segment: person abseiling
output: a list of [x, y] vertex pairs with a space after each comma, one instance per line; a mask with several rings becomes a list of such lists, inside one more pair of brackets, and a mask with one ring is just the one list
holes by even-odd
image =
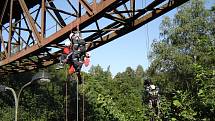
[[58, 69], [63, 68], [63, 64], [65, 63], [70, 65], [68, 70], [69, 74], [71, 74], [76, 73], [78, 78], [79, 83], [82, 83], [82, 80], [80, 72], [83, 64], [84, 64], [86, 68], [89, 65], [90, 61], [90, 56], [89, 52], [86, 53], [85, 41], [79, 36], [79, 33], [74, 33], [72, 32], [69, 36], [71, 41], [66, 41], [65, 43], [65, 47], [63, 49], [63, 53], [60, 58], [59, 57], [60, 62], [57, 67], [56, 69]]
[[82, 83], [82, 79], [80, 73], [83, 63], [88, 63], [88, 64], [85, 64], [85, 66], [87, 65], [88, 67], [89, 63], [89, 57], [88, 59], [86, 56], [86, 49], [85, 44], [86, 44], [85, 42], [80, 36], [78, 32], [74, 33], [72, 32], [69, 37], [70, 37], [73, 46], [72, 47], [72, 52], [69, 53], [67, 57], [67, 58], [70, 63], [71, 61], [74, 68], [74, 70], [69, 72], [71, 73], [71, 74], [75, 72], [76, 73], [78, 77], [79, 83]]
[[144, 80], [144, 84], [147, 95], [148, 101], [150, 108], [154, 107], [154, 108], [158, 106], [159, 100], [159, 88], [152, 83], [151, 79], [148, 78]]
[[145, 97], [148, 105], [152, 112], [154, 112], [154, 113], [150, 119], [150, 121], [155, 121], [155, 116], [159, 119], [160, 112], [159, 109], [159, 102], [160, 104], [159, 95], [159, 88], [153, 84], [150, 78], [146, 78], [144, 81], [144, 83], [145, 91], [144, 91], [146, 95]]

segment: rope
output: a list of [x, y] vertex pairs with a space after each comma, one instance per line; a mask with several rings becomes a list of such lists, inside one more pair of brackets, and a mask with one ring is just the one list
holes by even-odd
[[[77, 23], [77, 32], [80, 34], [80, 30], [78, 29], [80, 29], [79, 25], [80, 23], [80, 19], [81, 9], [79, 8], [80, 6], [80, 1], [78, 0], [78, 7], [77, 20], [78, 20]], [[80, 35], [79, 35], [79, 36], [80, 36]]]
[[[149, 55], [149, 37], [148, 26], [148, 22], [146, 25], [146, 35], [147, 37], [146, 42], [147, 54], [147, 58]], [[145, 1], [145, 8], [146, 6], [146, 0]]]
[[67, 70], [68, 70], [66, 66], [66, 76], [67, 79], [65, 83], [65, 89], [66, 87], [65, 92], [65, 112], [66, 112], [65, 116], [65, 120], [68, 121], [68, 96], [67, 98], [68, 92], [68, 84], [67, 86], [69, 78], [68, 71]]
[[[83, 107], [83, 109], [82, 110], [83, 112], [82, 116], [83, 116], [83, 118], [82, 117], [83, 121], [84, 121], [84, 115], [85, 115], [85, 112], [84, 112], [85, 110], [84, 108], [86, 108], [84, 107], [85, 105], [84, 105], [84, 90], [83, 90], [83, 102], [82, 102], [83, 106], [82, 107]], [[83, 75], [83, 85], [84, 85], [84, 81], [85, 80]], [[84, 89], [84, 88], [83, 88]]]
[[[78, 22], [76, 23], [78, 23], [77, 27], [77, 31], [79, 34], [80, 38], [82, 38], [82, 35], [80, 31], [80, 26], [79, 26], [81, 22], [81, 18], [80, 17], [81, 13], [81, 9], [79, 8], [79, 11], [77, 17], [78, 18]], [[84, 91], [83, 93], [83, 97], [82, 101], [83, 99], [82, 106], [82, 112], [83, 110], [82, 115], [82, 120], [84, 121]], [[84, 85], [84, 76], [82, 79], [83, 82], [82, 82]], [[80, 5], [80, 1], [79, 3], [79, 7], [81, 7]], [[77, 117], [77, 121], [78, 121], [78, 119]], [[78, 106], [77, 109], [78, 111]], [[77, 116], [78, 117], [78, 113]], [[81, 76], [81, 73], [80, 74]], [[77, 84], [77, 86], [78, 86], [78, 85]], [[78, 88], [77, 89], [78, 91]]]
[[79, 106], [78, 101], [79, 103], [78, 98], [79, 98], [78, 95], [78, 78], [76, 76], [76, 94], [77, 98], [76, 96], [77, 100], [77, 121], [78, 121], [78, 117], [79, 115], [78, 116], [79, 110]]
[[[79, 37], [80, 35], [80, 29], [79, 31], [80, 27], [79, 28], [80, 21], [80, 11], [81, 13], [79, 6], [80, 8], [80, 1], [78, 0], [78, 7], [77, 20], [77, 30]], [[77, 90], [76, 88], [77, 92], [76, 91], [77, 95], [76, 93], [77, 97], [77, 121], [78, 121], [79, 117], [78, 118], [79, 114], [78, 115], [79, 111], [79, 106], [78, 101], [79, 103], [78, 98], [78, 80], [79, 82], [78, 78], [78, 74], [77, 77], [77, 84], [76, 82], [77, 86], [76, 84]]]

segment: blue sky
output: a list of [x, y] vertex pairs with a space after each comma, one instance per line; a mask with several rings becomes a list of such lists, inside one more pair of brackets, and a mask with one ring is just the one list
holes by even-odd
[[[127, 67], [131, 67], [135, 70], [138, 65], [142, 65], [145, 71], [147, 69], [150, 63], [150, 62], [147, 57], [148, 53], [149, 53], [151, 44], [154, 39], [159, 39], [159, 27], [162, 20], [164, 16], [172, 16], [175, 14], [176, 10], [175, 9], [171, 11], [160, 17], [156, 19], [136, 30], [115, 40], [96, 49], [92, 51], [91, 52], [91, 65], [97, 65], [99, 64], [105, 71], [110, 64], [110, 69], [113, 75], [114, 75], [119, 72], [123, 72], [126, 68]], [[83, 70], [87, 71], [90, 67], [85, 68], [83, 66]], [[148, 27], [148, 37], [147, 34], [147, 25]]]

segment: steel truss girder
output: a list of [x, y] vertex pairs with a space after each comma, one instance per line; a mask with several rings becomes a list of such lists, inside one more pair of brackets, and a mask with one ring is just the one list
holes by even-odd
[[[7, 53], [11, 53], [15, 42], [9, 39], [6, 44], [2, 32], [4, 30], [1, 26], [0, 36], [1, 34], [1, 43], [3, 48], [0, 54], [0, 74], [19, 72], [22, 72], [38, 68], [42, 68], [53, 64], [57, 62], [56, 60], [61, 50], [52, 53], [49, 48], [62, 48], [59, 43], [67, 39], [71, 31], [77, 31], [78, 28], [82, 34], [89, 33], [84, 39], [87, 41], [87, 50], [89, 51], [101, 46], [140, 27], [162, 15], [189, 0], [152, 0], [152, 2], [146, 6], [142, 8], [138, 8], [136, 7], [138, 0], [102, 0], [99, 4], [94, 0], [93, 3], [89, 3], [88, 0], [79, 0], [79, 6], [76, 5], [69, 0], [65, 0], [71, 8], [72, 12], [64, 11], [64, 8], [57, 8], [54, 3], [50, 0], [42, 0], [39, 4], [41, 11], [41, 19], [39, 23], [37, 17], [33, 16], [33, 12], [28, 12], [29, 3], [22, 0], [18, 1], [22, 12], [25, 16], [24, 20], [27, 20], [26, 25], [29, 29], [25, 29], [25, 27], [19, 26], [12, 26], [8, 33], [10, 33], [15, 30], [20, 30], [14, 34], [28, 32], [29, 36], [27, 40], [23, 41], [27, 46], [18, 51], [10, 55]], [[61, 26], [57, 31], [49, 36], [46, 35], [47, 28], [47, 16], [46, 12], [49, 12], [53, 21], [58, 22]], [[103, 27], [100, 26], [99, 23], [103, 19], [107, 19], [113, 22], [108, 23]], [[63, 19], [62, 13], [74, 18], [69, 22], [71, 23], [66, 23], [64, 17]], [[94, 23], [97, 27], [89, 29], [88, 27]], [[9, 46], [7, 43], [10, 43], [9, 45], [12, 49], [11, 50], [7, 49], [5, 45]], [[12, 25], [16, 23], [12, 23], [13, 13], [10, 20]], [[19, 38], [23, 39], [22, 34], [18, 34]], [[86, 11], [84, 13], [80, 11]], [[3, 20], [1, 17], [1, 21]]]

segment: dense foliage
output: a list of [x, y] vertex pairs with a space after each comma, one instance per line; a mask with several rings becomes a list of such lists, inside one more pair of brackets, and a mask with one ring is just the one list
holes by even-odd
[[177, 13], [173, 19], [168, 18], [170, 17], [165, 17], [160, 27], [162, 40], [158, 41], [153, 44], [153, 50], [151, 54], [152, 63], [148, 72], [152, 76], [154, 76], [155, 80], [160, 80], [158, 82], [163, 90], [162, 101], [162, 105], [164, 105], [163, 116], [173, 120], [215, 120], [214, 111], [214, 106], [215, 97], [214, 99], [215, 67], [215, 28], [214, 9], [208, 10], [204, 7], [203, 1], [199, 0], [194, 0], [179, 8]]
[[[160, 27], [161, 33], [161, 40], [155, 41], [152, 46], [152, 51], [150, 55], [151, 64], [148, 70], [144, 71], [143, 67], [139, 65], [135, 70], [128, 66], [123, 73], [118, 73], [113, 77], [110, 71], [110, 66], [105, 70], [98, 65], [91, 67], [89, 73], [82, 73], [84, 80], [84, 84], [79, 85], [79, 93], [78, 97], [79, 103], [79, 120], [85, 119], [87, 121], [148, 121], [151, 117], [155, 115], [145, 102], [147, 99], [143, 92], [145, 92], [143, 82], [145, 77], [151, 77], [154, 83], [160, 87], [160, 104], [159, 109], [162, 114], [155, 120], [186, 121], [192, 121], [199, 120], [210, 121], [215, 120], [215, 61], [215, 6], [211, 8], [206, 9], [203, 1], [199, 0], [193, 0], [180, 7], [174, 18], [165, 17], [162, 22]], [[68, 119], [72, 121], [76, 120], [77, 113], [76, 110], [77, 103], [76, 76], [67, 78], [67, 69], [55, 70], [55, 66], [51, 66], [47, 70], [52, 74], [51, 83], [43, 84], [34, 83], [24, 89], [19, 100], [19, 111], [18, 119], [24, 121], [58, 121], [65, 120], [66, 100], [67, 98]], [[12, 94], [8, 91], [0, 93], [0, 121], [10, 121], [14, 119], [14, 103]], [[14, 88], [17, 93], [24, 84], [27, 83], [36, 72], [29, 72], [12, 75], [5, 75], [5, 77], [1, 77], [1, 84]]]

